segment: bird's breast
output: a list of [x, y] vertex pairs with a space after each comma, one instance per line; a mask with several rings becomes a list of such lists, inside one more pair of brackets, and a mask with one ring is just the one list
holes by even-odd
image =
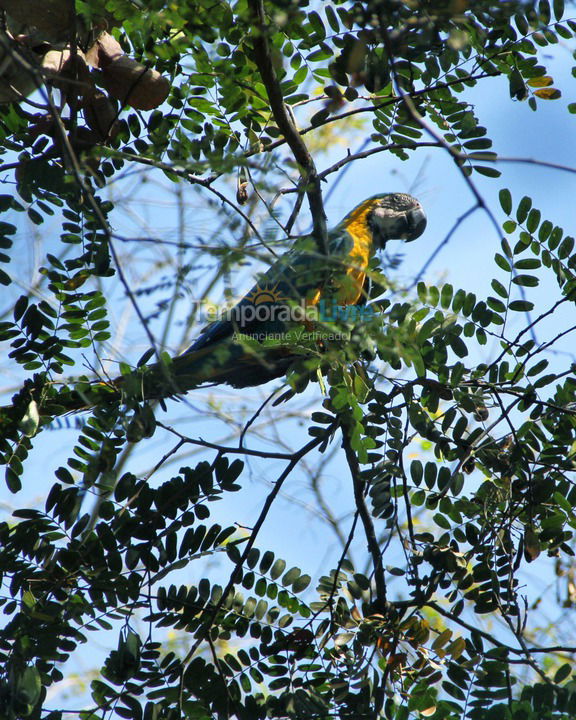
[[364, 214], [354, 218], [347, 226], [346, 230], [352, 241], [348, 255], [346, 259], [347, 267], [340, 282], [340, 286], [337, 293], [337, 302], [342, 305], [352, 305], [358, 303], [361, 299], [366, 276], [366, 271], [368, 267], [373, 248], [373, 239], [366, 222]]

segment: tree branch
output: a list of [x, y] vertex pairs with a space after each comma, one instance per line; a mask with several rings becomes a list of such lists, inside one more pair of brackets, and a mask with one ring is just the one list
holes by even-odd
[[[284, 482], [305, 455], [323, 442], [324, 438], [334, 431], [335, 427], [334, 423], [326, 428], [326, 430], [321, 436], [314, 438], [298, 451], [292, 455], [289, 463], [275, 482], [272, 490], [268, 495], [254, 527], [241, 555], [235, 563], [232, 573], [219, 601], [214, 606], [207, 621], [200, 626], [196, 634], [196, 639], [182, 663], [183, 670], [192, 658], [203, 641], [207, 638], [216, 618], [234, 587], [242, 567], [255, 543], [261, 528], [275, 499], [278, 495]], [[181, 683], [184, 676], [184, 671], [181, 677]]]
[[348, 427], [343, 423], [341, 424], [343, 440], [342, 444], [345, 452], [347, 461], [352, 477], [355, 502], [358, 513], [364, 528], [368, 550], [371, 556], [374, 569], [374, 578], [376, 590], [376, 600], [381, 609], [385, 607], [387, 602], [387, 596], [382, 557], [371, 516], [366, 505], [364, 496], [365, 484], [361, 477], [361, 471], [357, 456], [351, 445], [351, 440]]
[[313, 230], [320, 252], [327, 253], [327, 226], [321, 191], [321, 181], [310, 153], [286, 108], [279, 81], [272, 60], [268, 38], [269, 31], [265, 17], [263, 0], [248, 0], [248, 7], [253, 17], [255, 28], [253, 38], [254, 59], [267, 92], [270, 105], [275, 121], [289, 146], [299, 166], [313, 221]]

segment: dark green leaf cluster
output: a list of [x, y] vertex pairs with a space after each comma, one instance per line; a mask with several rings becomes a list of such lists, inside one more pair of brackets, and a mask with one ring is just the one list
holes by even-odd
[[[61, 468], [56, 474], [65, 485], [55, 484], [47, 498], [45, 511], [21, 510], [16, 513], [19, 522], [12, 527], [5, 524], [0, 527], [3, 549], [2, 579], [11, 579], [10, 596], [1, 599], [5, 614], [13, 615], [12, 621], [2, 632], [0, 647], [3, 668], [2, 695], [5, 705], [18, 715], [19, 687], [27, 681], [29, 672], [39, 673], [43, 688], [63, 679], [54, 662], [63, 662], [92, 632], [111, 627], [116, 619], [129, 617], [140, 607], [149, 608], [150, 598], [145, 588], [158, 594], [158, 604], [162, 604], [162, 588], [157, 585], [167, 573], [178, 567], [184, 567], [197, 557], [221, 551], [235, 529], [197, 523], [210, 517], [209, 505], [225, 492], [237, 491], [236, 481], [243, 463], [219, 458], [212, 466], [202, 462], [195, 468], [183, 468], [180, 474], [154, 490], [145, 482], [130, 474], [124, 475], [113, 490], [113, 495], [101, 500], [97, 521], [89, 514], [78, 515], [85, 488], [70, 483], [72, 479], [68, 470]], [[165, 674], [158, 662], [158, 645], [150, 642], [141, 648], [129, 635], [123, 637], [118, 649], [107, 661], [104, 677], [122, 686], [122, 691], [113, 693], [113, 702], [119, 700], [132, 707], [134, 687], [124, 683], [131, 677], [154, 686]], [[109, 697], [104, 683], [94, 683], [94, 699], [98, 703]], [[296, 577], [289, 584], [297, 585]]]
[[[526, 198], [500, 191], [504, 232], [487, 298], [447, 284], [418, 283], [415, 295], [397, 293], [372, 265], [368, 275], [391, 293], [370, 323], [340, 325], [346, 340], [304, 349], [288, 375], [290, 389], [276, 403], [325, 395], [305, 417], [310, 440], [300, 451], [267, 454], [243, 442], [260, 408], [234, 448], [186, 438], [154, 416], [157, 380], [121, 361], [119, 385], [86, 376], [55, 384], [87, 349], [100, 361], [109, 349], [108, 289], [117, 264], [109, 222], [115, 209], [102, 193], [129, 167], [157, 168], [170, 181], [185, 179], [212, 196], [205, 202], [217, 220], [208, 239], [194, 226], [195, 254], [184, 257], [184, 243], [178, 243], [175, 277], [155, 277], [136, 290], [125, 280], [122, 292], [145, 303], [155, 291], [171, 289], [176, 300], [189, 274], [215, 265], [214, 286], [256, 253], [247, 243], [258, 194], [275, 194], [289, 175], [287, 194], [305, 189], [279, 121], [270, 82], [259, 73], [255, 50], [259, 33], [266, 35], [270, 76], [276, 80], [295, 135], [320, 143], [349, 119], [370, 118], [372, 151], [388, 151], [401, 161], [426, 145], [448, 153], [472, 190], [477, 174], [498, 177], [491, 140], [466, 91], [499, 75], [509, 87], [495, 102], [527, 100], [531, 108], [561, 96], [544, 64], [547, 47], [575, 39], [576, 21], [564, 18], [564, 2], [335, 1], [321, 5], [283, 0], [265, 1], [262, 27], [255, 22], [256, 1], [175, 3], [109, 0], [105, 23], [127, 52], [172, 79], [167, 104], [149, 114], [119, 108], [114, 138], [90, 150], [68, 147], [79, 127], [73, 111], [61, 119], [61, 134], [45, 131], [54, 101], [37, 117], [22, 102], [0, 106], [0, 149], [19, 196], [0, 195], [0, 286], [18, 277], [14, 217], [26, 217], [36, 226], [58, 221], [62, 231], [43, 245], [39, 285], [13, 301], [12, 313], [0, 322], [0, 341], [10, 344], [10, 359], [29, 376], [0, 415], [0, 445], [9, 491], [19, 493], [36, 432], [65, 410], [96, 406], [56, 473], [43, 509], [19, 509], [0, 528], [0, 603], [7, 622], [0, 632], [0, 717], [63, 720], [69, 710], [49, 710], [48, 692], [64, 679], [64, 666], [103, 630], [115, 639], [90, 686], [93, 708], [78, 713], [82, 719], [330, 718], [570, 720], [576, 713], [568, 640], [539, 629], [524, 598], [527, 564], [550, 557], [566, 613], [574, 606], [576, 367], [555, 349], [572, 327], [555, 327], [545, 342], [537, 334], [576, 301], [575, 240]], [[325, 498], [318, 495], [342, 546], [313, 583], [317, 554], [290, 568], [277, 548], [256, 549], [257, 535], [285, 479], [299, 464], [318, 493], [324, 466], [311, 467], [314, 450], [326, 459], [343, 441], [334, 465], [352, 484], [354, 504], [343, 520], [333, 518]], [[218, 522], [217, 503], [242, 489], [243, 461], [227, 459], [245, 452], [256, 458], [271, 489], [261, 515], [249, 530]], [[159, 428], [178, 437], [178, 443], [145, 478], [125, 469], [125, 461], [140, 441], [158, 435]], [[210, 457], [155, 485], [157, 471], [188, 442], [207, 447]], [[100, 23], [102, 2], [76, 2], [77, 22]], [[535, 291], [545, 280], [558, 296], [537, 311]], [[288, 463], [278, 480], [270, 479], [267, 463]], [[227, 179], [234, 178], [242, 211], [227, 195]], [[164, 300], [145, 319], [158, 318], [171, 303]], [[348, 155], [321, 177], [356, 159]], [[348, 558], [362, 552], [359, 571]], [[278, 234], [263, 230], [267, 242]]]

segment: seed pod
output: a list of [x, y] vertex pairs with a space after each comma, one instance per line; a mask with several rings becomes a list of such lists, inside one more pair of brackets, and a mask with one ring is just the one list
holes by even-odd
[[106, 32], [102, 32], [87, 52], [86, 55], [87, 62], [94, 68], [103, 69], [119, 58], [123, 56], [124, 52], [121, 46], [113, 36]]
[[54, 85], [67, 95], [77, 95], [84, 96], [93, 92], [94, 84], [84, 55], [79, 49], [72, 58], [71, 51], [67, 48], [62, 50], [50, 50], [42, 57], [42, 66], [47, 72]]
[[109, 136], [112, 127], [117, 117], [117, 113], [110, 99], [103, 92], [97, 92], [84, 98], [82, 105], [86, 122], [90, 128], [98, 134], [100, 140], [104, 139]]
[[247, 186], [248, 188], [248, 183], [244, 181], [244, 182], [239, 183], [237, 190], [236, 198], [238, 203], [242, 205], [246, 204], [248, 200], [248, 193]]
[[136, 109], [145, 110], [150, 110], [159, 106], [167, 98], [170, 88], [170, 84], [168, 80], [155, 70], [147, 68], [132, 58], [124, 55], [111, 62], [102, 71], [102, 83], [112, 97], [116, 98], [123, 104], [127, 104]]

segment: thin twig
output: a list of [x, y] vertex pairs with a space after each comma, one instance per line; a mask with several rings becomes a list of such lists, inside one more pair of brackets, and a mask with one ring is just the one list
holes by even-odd
[[206, 441], [199, 439], [192, 439], [182, 434], [173, 428], [157, 420], [156, 425], [180, 438], [183, 444], [187, 444], [196, 445], [210, 449], [214, 449], [223, 454], [232, 454], [247, 455], [257, 457], [285, 460], [291, 460], [293, 457], [293, 453], [283, 453], [253, 450], [245, 447], [229, 447]]
[[351, 445], [351, 439], [346, 425], [342, 424], [343, 446], [352, 478], [355, 503], [363, 526], [369, 552], [372, 558], [377, 603], [382, 610], [386, 606], [387, 596], [382, 556], [371, 516], [366, 505], [364, 494], [365, 484], [361, 477], [361, 470], [357, 456]]
[[183, 670], [180, 685], [180, 697], [182, 697], [183, 687], [184, 669], [208, 635], [215, 621], [218, 614], [224, 605], [237, 580], [242, 567], [254, 545], [261, 529], [273, 503], [280, 491], [284, 482], [304, 456], [324, 441], [325, 437], [334, 431], [336, 423], [331, 424], [322, 435], [313, 439], [298, 451], [292, 455], [289, 463], [277, 479], [272, 490], [268, 495], [250, 536], [241, 555], [236, 562], [227, 584], [219, 601], [214, 606], [206, 622], [201, 625], [196, 633], [196, 639], [182, 663]]
[[268, 37], [269, 32], [262, 0], [248, 0], [248, 5], [252, 15], [255, 27], [252, 39], [254, 50], [254, 59], [267, 92], [272, 112], [279, 129], [289, 146], [300, 169], [312, 216], [314, 236], [321, 251], [327, 254], [328, 244], [326, 217], [323, 205], [320, 180], [312, 157], [292, 119], [286, 108], [280, 84], [272, 60]]
[[[357, 114], [364, 113], [372, 113], [378, 110], [402, 102], [402, 97], [392, 96], [381, 102], [343, 112], [343, 113], [332, 115], [325, 120], [314, 125], [310, 125], [297, 131], [301, 136], [313, 131], [322, 126], [333, 123]], [[438, 84], [434, 86], [412, 91], [410, 95], [414, 98], [427, 95], [441, 89], [444, 89], [468, 80], [476, 81], [488, 77], [497, 76], [502, 73], [486, 72], [475, 76], [471, 75], [467, 78], [460, 79]], [[260, 148], [252, 150], [245, 154], [246, 159], [263, 151], [270, 152], [287, 143], [287, 139], [280, 138], [266, 145], [264, 149]]]
[[419, 281], [427, 269], [441, 251], [449, 242], [454, 234], [462, 223], [471, 215], [480, 208], [480, 204], [476, 203], [457, 218], [449, 231], [444, 238], [438, 245], [423, 265], [408, 288], [408, 290], [412, 289]]

